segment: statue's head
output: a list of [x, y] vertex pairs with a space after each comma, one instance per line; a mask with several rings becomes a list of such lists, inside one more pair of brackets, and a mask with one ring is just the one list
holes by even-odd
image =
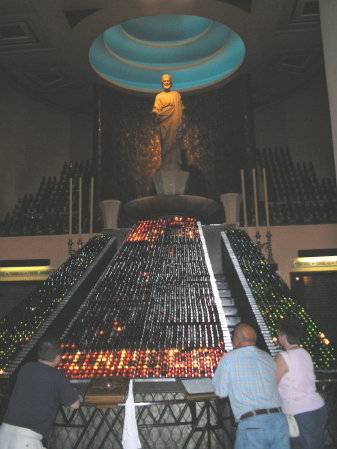
[[169, 91], [171, 89], [172, 85], [172, 77], [168, 74], [164, 74], [161, 79], [161, 83], [163, 88], [165, 91]]

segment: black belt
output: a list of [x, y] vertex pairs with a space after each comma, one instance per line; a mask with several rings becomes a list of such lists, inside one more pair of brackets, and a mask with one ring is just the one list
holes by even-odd
[[280, 407], [276, 407], [278, 408], [262, 409], [261, 409], [250, 411], [244, 414], [240, 417], [240, 420], [243, 420], [248, 418], [251, 417], [264, 414], [268, 414], [279, 413], [282, 411]]

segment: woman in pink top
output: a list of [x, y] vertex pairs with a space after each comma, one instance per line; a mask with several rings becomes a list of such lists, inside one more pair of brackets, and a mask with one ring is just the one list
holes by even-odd
[[276, 358], [276, 372], [279, 392], [282, 400], [282, 408], [284, 413], [294, 415], [298, 424], [300, 433], [299, 437], [290, 439], [291, 443], [291, 449], [324, 449], [324, 432], [327, 419], [327, 412], [322, 397], [317, 393], [315, 383], [315, 376], [313, 364], [310, 354], [298, 345], [303, 333], [302, 326], [296, 318], [290, 317], [282, 320], [279, 325], [278, 339], [280, 344], [285, 350], [278, 354]]

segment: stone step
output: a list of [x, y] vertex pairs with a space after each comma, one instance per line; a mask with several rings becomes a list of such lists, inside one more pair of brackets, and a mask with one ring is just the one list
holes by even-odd
[[220, 289], [225, 289], [223, 290], [229, 289], [229, 285], [227, 281], [216, 281], [217, 288]]
[[227, 306], [225, 307], [232, 306], [236, 306], [234, 298], [230, 297], [221, 297], [221, 300], [222, 306]]
[[219, 291], [218, 289], [219, 295], [219, 297], [222, 298], [228, 298], [232, 297], [232, 294], [230, 290], [228, 289], [225, 290], [221, 289]]
[[227, 325], [230, 331], [235, 325], [236, 325], [241, 322], [241, 318], [237, 316], [230, 316], [225, 318], [227, 318]]
[[225, 274], [215, 274], [214, 276], [217, 282], [218, 281], [226, 281], [227, 279]]
[[223, 306], [223, 310], [226, 316], [226, 318], [230, 316], [238, 316], [238, 311], [236, 307], [234, 306]]
[[235, 303], [235, 299], [233, 298], [232, 293], [229, 287], [229, 284], [227, 280], [226, 275], [222, 274], [215, 275], [216, 284], [219, 294], [222, 305], [223, 310], [225, 314], [229, 331], [231, 332], [237, 324], [241, 322], [241, 318], [238, 314], [238, 310]]

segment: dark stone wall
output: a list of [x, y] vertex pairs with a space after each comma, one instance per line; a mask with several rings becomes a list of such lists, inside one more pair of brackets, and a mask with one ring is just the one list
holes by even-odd
[[[240, 168], [250, 168], [254, 163], [254, 138], [252, 128], [252, 112], [249, 101], [250, 93], [249, 79], [244, 75], [222, 87], [202, 94], [183, 96], [183, 101], [185, 105], [183, 141], [183, 169], [190, 172], [189, 194], [200, 195], [217, 200], [221, 193], [241, 191], [240, 178]], [[160, 146], [158, 133], [155, 121], [151, 113], [154, 97], [145, 97], [126, 94], [105, 86], [100, 86], [98, 93], [99, 100], [96, 147], [95, 158], [100, 161], [97, 174], [100, 178], [100, 199], [114, 198], [125, 202], [138, 198], [155, 194], [151, 176], [160, 166]]]

